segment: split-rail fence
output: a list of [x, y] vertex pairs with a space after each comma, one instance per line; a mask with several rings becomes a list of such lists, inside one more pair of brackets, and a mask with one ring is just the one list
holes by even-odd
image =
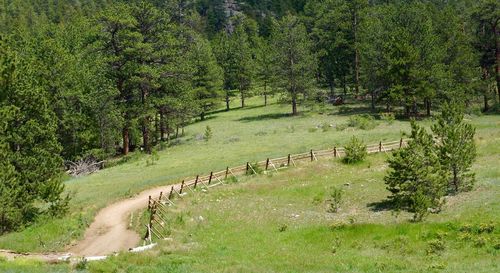
[[[153, 243], [153, 239], [164, 239], [168, 237], [165, 231], [167, 224], [166, 216], [169, 207], [176, 204], [172, 201], [177, 197], [183, 197], [189, 193], [193, 193], [199, 190], [206, 190], [220, 185], [224, 185], [228, 178], [234, 177], [236, 180], [238, 176], [245, 175], [257, 174], [257, 168], [266, 172], [272, 171], [276, 172], [280, 169], [295, 166], [297, 161], [316, 161], [320, 157], [340, 157], [345, 156], [345, 148], [339, 147], [334, 147], [330, 149], [311, 151], [299, 154], [289, 154], [283, 157], [263, 160], [256, 163], [247, 162], [246, 164], [234, 167], [228, 167], [224, 170], [213, 172], [213, 171], [206, 175], [198, 175], [184, 179], [180, 184], [170, 186], [165, 192], [161, 192], [157, 198], [150, 196], [148, 201], [149, 221], [146, 226], [147, 230], [144, 239], [146, 242]], [[404, 139], [384, 143], [381, 142], [367, 146], [367, 154], [386, 152], [404, 147], [408, 142]]]

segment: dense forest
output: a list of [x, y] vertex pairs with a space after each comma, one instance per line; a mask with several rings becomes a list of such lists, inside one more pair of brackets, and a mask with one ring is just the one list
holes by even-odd
[[41, 213], [57, 216], [64, 213], [69, 197], [64, 197], [61, 175], [68, 162], [88, 158], [102, 160], [135, 150], [151, 153], [156, 145], [176, 137], [186, 125], [221, 107], [231, 112], [229, 101], [238, 100], [245, 108], [245, 98], [261, 95], [263, 104], [267, 104], [268, 96], [278, 96], [281, 102], [290, 104], [293, 116], [298, 113], [298, 105], [306, 103], [338, 103], [347, 99], [369, 101], [372, 111], [395, 112], [398, 116], [406, 118], [430, 115], [444, 102], [454, 100], [468, 107], [479, 102], [484, 111], [494, 111], [500, 99], [500, 3], [494, 0], [424, 0], [386, 1], [372, 0], [268, 0], [258, 1], [214, 0], [0, 0], [0, 205], [1, 233], [33, 220]]

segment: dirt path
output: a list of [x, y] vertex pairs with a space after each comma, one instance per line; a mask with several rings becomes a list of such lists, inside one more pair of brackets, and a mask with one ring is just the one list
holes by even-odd
[[[111, 254], [115, 252], [127, 250], [136, 246], [140, 243], [142, 234], [140, 235], [129, 229], [130, 214], [135, 211], [147, 207], [147, 202], [149, 195], [157, 197], [161, 191], [167, 192], [167, 186], [146, 190], [131, 198], [117, 202], [106, 207], [98, 212], [93, 222], [86, 230], [83, 239], [68, 249], [69, 252], [77, 256], [98, 256]], [[181, 185], [175, 185], [177, 188]]]

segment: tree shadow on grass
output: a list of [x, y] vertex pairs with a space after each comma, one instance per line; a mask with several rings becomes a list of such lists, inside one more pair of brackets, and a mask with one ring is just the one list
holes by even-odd
[[281, 118], [292, 117], [292, 115], [288, 113], [273, 113], [269, 114], [264, 114], [255, 116], [245, 117], [239, 119], [236, 121], [247, 122], [257, 121], [268, 120], [279, 119]]
[[396, 206], [394, 200], [388, 199], [383, 199], [385, 200], [370, 203], [367, 205], [370, 209], [370, 210], [375, 212], [386, 211], [395, 210]]
[[[249, 110], [253, 109], [266, 107], [267, 106], [263, 104], [261, 105], [256, 105], [241, 107], [242, 106], [234, 107], [230, 108], [230, 110], [226, 110], [226, 108], [223, 108], [206, 113], [209, 114], [207, 115], [222, 113], [226, 113], [232, 111]], [[268, 104], [268, 106], [270, 105], [272, 104]]]

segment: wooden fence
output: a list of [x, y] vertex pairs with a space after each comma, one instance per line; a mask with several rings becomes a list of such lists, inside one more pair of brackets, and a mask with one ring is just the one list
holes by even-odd
[[[158, 198], [149, 197], [148, 204], [148, 209], [150, 217], [149, 222], [146, 226], [147, 230], [144, 239], [152, 244], [154, 238], [161, 239], [168, 238], [165, 230], [167, 223], [166, 215], [169, 207], [175, 205], [173, 201], [176, 197], [183, 197], [189, 193], [193, 193], [199, 190], [206, 190], [223, 184], [229, 178], [234, 177], [234, 179], [242, 175], [257, 174], [256, 167], [261, 170], [278, 172], [279, 169], [295, 166], [297, 161], [316, 161], [320, 157], [341, 157], [345, 155], [345, 148], [339, 147], [334, 147], [330, 149], [311, 151], [299, 154], [289, 154], [283, 157], [263, 160], [253, 164], [248, 161], [246, 164], [234, 167], [228, 167], [224, 170], [215, 172], [205, 175], [198, 175], [184, 179], [181, 183], [171, 186], [164, 192], [160, 192]], [[401, 148], [407, 144], [407, 140], [401, 139], [400, 140], [384, 143], [380, 142], [376, 144], [368, 145], [367, 150], [368, 154], [386, 152]]]

